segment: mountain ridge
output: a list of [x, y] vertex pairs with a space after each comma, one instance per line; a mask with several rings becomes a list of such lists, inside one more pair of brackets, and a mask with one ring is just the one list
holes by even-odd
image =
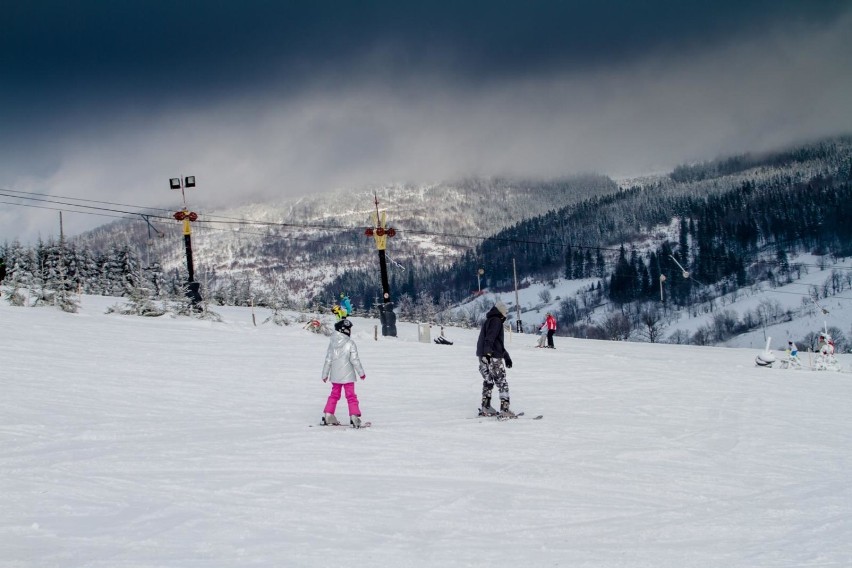
[[[409, 184], [392, 184], [268, 203], [247, 204], [233, 209], [199, 213], [199, 221], [193, 224], [193, 254], [197, 278], [211, 289], [235, 279], [255, 278], [257, 287], [264, 289], [282, 285], [295, 300], [306, 301], [319, 292], [344, 267], [366, 267], [375, 262], [375, 246], [362, 235], [377, 208], [388, 213], [388, 223], [401, 233], [419, 231], [418, 235], [394, 240], [387, 252], [396, 263], [423, 260], [447, 264], [459, 256], [469, 245], [454, 234], [484, 238], [514, 222], [596, 195], [606, 195], [618, 191], [617, 184], [602, 176], [586, 175], [545, 181], [471, 178], [459, 182], [415, 185]], [[156, 240], [147, 239], [147, 226], [139, 222], [129, 228], [125, 222], [115, 222], [82, 235], [74, 242], [99, 250], [116, 241], [127, 241], [160, 264], [166, 272], [184, 269], [184, 252], [177, 224], [156, 223], [167, 238]]]

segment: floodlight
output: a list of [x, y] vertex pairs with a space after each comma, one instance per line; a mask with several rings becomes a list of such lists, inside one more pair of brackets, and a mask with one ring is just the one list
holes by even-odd
[[180, 178], [170, 178], [169, 183], [170, 181], [170, 188], [174, 190], [175, 189], [181, 189]]
[[185, 182], [184, 186], [187, 188], [194, 187], [196, 186], [195, 176], [188, 176], [184, 178]]

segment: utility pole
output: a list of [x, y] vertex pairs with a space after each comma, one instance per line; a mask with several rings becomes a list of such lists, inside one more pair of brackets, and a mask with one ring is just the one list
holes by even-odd
[[396, 232], [394, 228], [386, 228], [386, 222], [387, 216], [385, 211], [379, 212], [377, 196], [374, 192], [376, 209], [373, 215], [374, 227], [368, 227], [365, 231], [365, 235], [374, 237], [379, 257], [381, 280], [383, 292], [381, 305], [379, 303], [380, 318], [382, 325], [382, 335], [396, 337], [396, 316], [393, 311], [394, 305], [391, 298], [387, 268], [386, 251], [387, 238], [395, 236]]
[[515, 259], [513, 256], [513, 267], [514, 281], [515, 293], [516, 315], [516, 327], [518, 333], [523, 333], [523, 328], [521, 318], [521, 309], [519, 301], [518, 285], [516, 265]]

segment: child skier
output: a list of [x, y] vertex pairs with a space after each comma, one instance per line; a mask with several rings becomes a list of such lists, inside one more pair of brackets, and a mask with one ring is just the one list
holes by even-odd
[[338, 401], [341, 397], [341, 390], [345, 391], [350, 417], [350, 424], [355, 428], [360, 428], [362, 424], [358, 398], [355, 392], [355, 382], [358, 375], [362, 381], [366, 378], [354, 341], [350, 338], [352, 325], [351, 321], [347, 319], [342, 319], [335, 324], [336, 333], [332, 334], [326, 356], [322, 374], [323, 383], [331, 380], [332, 388], [326, 404], [321, 422], [324, 425], [336, 425], [340, 423], [334, 415]]
[[538, 337], [536, 348], [546, 348], [547, 336], [546, 323], [542, 323], [538, 330], [539, 338]]

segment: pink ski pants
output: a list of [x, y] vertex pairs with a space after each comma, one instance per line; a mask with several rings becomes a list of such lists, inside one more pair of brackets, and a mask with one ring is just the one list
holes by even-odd
[[333, 383], [329, 397], [325, 406], [324, 412], [334, 414], [338, 402], [341, 397], [341, 390], [345, 391], [346, 398], [348, 405], [349, 415], [361, 415], [358, 398], [355, 392], [355, 383]]

